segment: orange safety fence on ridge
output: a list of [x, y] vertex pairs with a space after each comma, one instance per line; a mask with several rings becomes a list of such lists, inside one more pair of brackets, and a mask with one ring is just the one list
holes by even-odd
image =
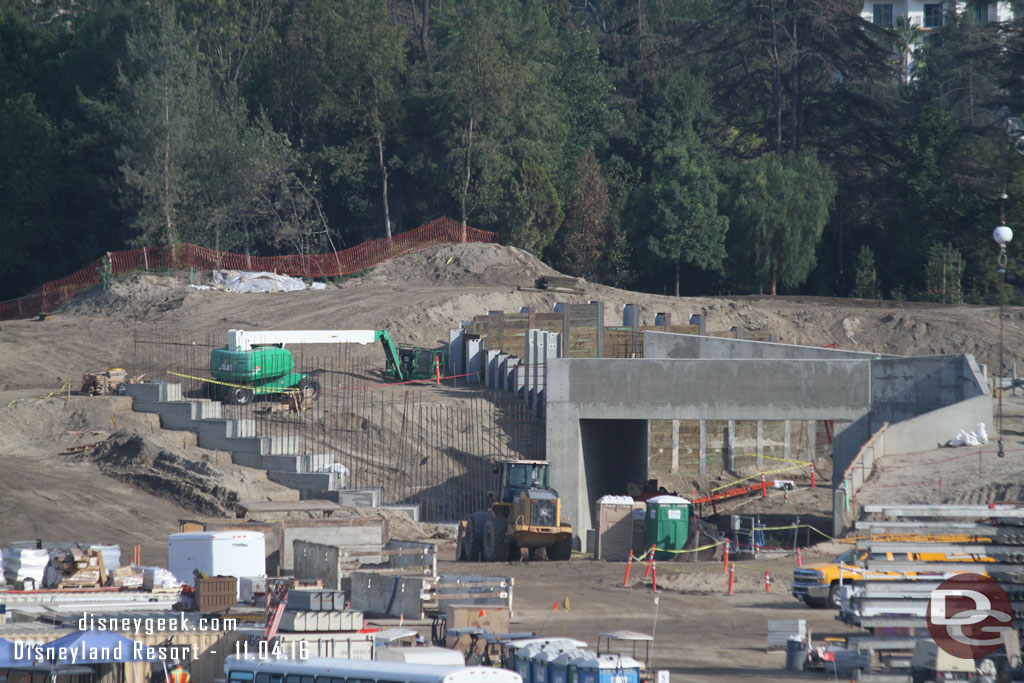
[[[371, 240], [341, 251], [327, 254], [264, 256], [254, 256], [225, 252], [196, 245], [184, 244], [173, 247], [151, 247], [110, 253], [111, 275], [140, 270], [195, 269], [204, 270], [217, 269], [273, 272], [305, 278], [336, 277], [359, 272], [404, 254], [431, 246], [462, 241], [462, 223], [443, 217], [409, 231], [393, 236], [390, 241], [384, 238]], [[0, 303], [0, 321], [28, 317], [48, 312], [82, 291], [101, 283], [102, 257], [72, 274], [46, 283], [26, 296]], [[465, 242], [497, 242], [497, 234], [466, 226]]]

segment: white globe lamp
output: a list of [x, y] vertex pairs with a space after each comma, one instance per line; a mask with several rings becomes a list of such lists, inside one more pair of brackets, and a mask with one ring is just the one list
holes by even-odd
[[1013, 238], [1013, 233], [1012, 229], [1005, 225], [1001, 225], [996, 227], [992, 235], [995, 242], [1001, 247], [1005, 247]]

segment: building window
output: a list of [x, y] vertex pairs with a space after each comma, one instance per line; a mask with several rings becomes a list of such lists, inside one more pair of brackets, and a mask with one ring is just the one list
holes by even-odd
[[879, 25], [891, 27], [893, 26], [893, 3], [874, 3], [873, 8], [873, 23]]
[[987, 24], [989, 21], [989, 7], [987, 2], [978, 2], [973, 5], [972, 12], [975, 22], [980, 25]]
[[924, 4], [924, 28], [940, 28], [943, 24], [943, 9], [941, 3], [934, 3], [930, 4]]

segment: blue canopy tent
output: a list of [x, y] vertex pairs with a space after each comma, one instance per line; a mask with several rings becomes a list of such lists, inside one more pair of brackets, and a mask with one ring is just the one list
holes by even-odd
[[46, 644], [45, 649], [56, 648], [57, 657], [52, 662], [59, 665], [68, 664], [123, 663], [143, 661], [160, 661], [160, 657], [138, 642], [110, 631], [94, 630], [78, 631]]
[[14, 671], [32, 674], [42, 674], [48, 677], [51, 681], [70, 680], [84, 680], [86, 676], [91, 677], [93, 672], [90, 668], [78, 666], [68, 667], [54, 667], [48, 664], [33, 660], [29, 654], [21, 653], [21, 658], [16, 658], [15, 644], [5, 639], [0, 638], [0, 670]]
[[9, 667], [16, 664], [14, 657], [14, 644], [6, 639], [0, 638], [0, 669]]

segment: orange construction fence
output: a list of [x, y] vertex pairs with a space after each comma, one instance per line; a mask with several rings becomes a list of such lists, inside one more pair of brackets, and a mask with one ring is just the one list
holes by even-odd
[[[304, 255], [254, 256], [224, 252], [196, 245], [183, 244], [173, 247], [148, 247], [126, 251], [110, 252], [111, 275], [140, 270], [195, 269], [202, 270], [217, 269], [273, 272], [305, 278], [335, 277], [359, 272], [404, 254], [434, 245], [463, 241], [462, 224], [445, 216], [409, 231], [393, 236], [391, 240], [382, 238], [364, 242], [354, 247], [333, 253]], [[48, 282], [26, 296], [0, 303], [0, 321], [36, 316], [48, 312], [68, 301], [81, 291], [101, 283], [102, 257], [78, 271], [61, 279]], [[465, 242], [497, 242], [497, 234], [466, 226]]]

